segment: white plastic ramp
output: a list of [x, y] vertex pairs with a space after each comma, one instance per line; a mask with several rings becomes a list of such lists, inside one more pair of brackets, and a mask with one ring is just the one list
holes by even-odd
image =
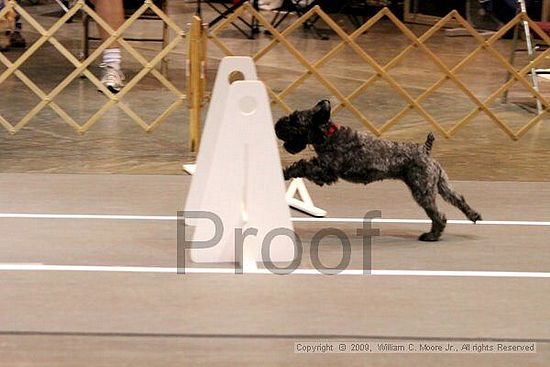
[[202, 190], [199, 189], [208, 181], [208, 172], [205, 163], [211, 161], [214, 150], [218, 140], [226, 103], [231, 83], [230, 79], [233, 73], [240, 72], [244, 80], [258, 80], [254, 62], [251, 57], [235, 56], [229, 57], [225, 57], [221, 60], [215, 81], [202, 135], [200, 148], [197, 157], [196, 164], [187, 164], [183, 165], [183, 169], [189, 174], [195, 176], [192, 181], [186, 202], [185, 210], [196, 210], [198, 203], [200, 200], [198, 193]]
[[[285, 196], [285, 187], [268, 95], [265, 87], [261, 81], [237, 81], [229, 87], [224, 110], [217, 125], [217, 134], [216, 143], [209, 147], [208, 153], [198, 165], [197, 175], [192, 178], [197, 189], [189, 199], [193, 205], [185, 205], [192, 210], [208, 211], [217, 215], [223, 224], [224, 230], [218, 245], [214, 247], [189, 250], [192, 261], [200, 263], [215, 263], [240, 261], [235, 255], [236, 244], [235, 229], [241, 229], [243, 234], [248, 228], [258, 232], [245, 238], [243, 250], [244, 265], [262, 260], [261, 248], [263, 239], [272, 231], [294, 233]], [[269, 248], [270, 260], [274, 262], [289, 262], [294, 260], [294, 239], [286, 235], [278, 235], [271, 238]], [[214, 237], [214, 225], [207, 220], [196, 220], [193, 241], [204, 241]]]
[[[315, 206], [302, 178], [296, 178], [291, 181], [286, 193], [286, 199], [289, 206], [295, 209], [315, 217], [324, 217], [328, 214], [326, 211]], [[298, 193], [299, 199], [295, 198]]]
[[187, 164], [183, 164], [183, 169], [186, 173], [190, 175], [194, 175], [196, 172], [196, 164], [194, 163], [189, 163]]

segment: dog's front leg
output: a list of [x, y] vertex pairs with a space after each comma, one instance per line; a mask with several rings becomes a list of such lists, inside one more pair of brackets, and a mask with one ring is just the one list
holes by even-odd
[[331, 184], [337, 181], [338, 177], [337, 176], [330, 167], [326, 167], [320, 164], [319, 160], [316, 158], [308, 160], [303, 159], [296, 162], [285, 168], [283, 172], [285, 180], [302, 177], [310, 180], [316, 184], [322, 186], [326, 184]]

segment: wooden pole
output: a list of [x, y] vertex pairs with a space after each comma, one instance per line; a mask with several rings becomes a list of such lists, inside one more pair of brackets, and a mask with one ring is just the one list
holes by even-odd
[[197, 152], [199, 147], [200, 135], [201, 111], [201, 107], [203, 99], [204, 89], [204, 59], [205, 51], [203, 50], [202, 21], [198, 16], [194, 16], [191, 25], [189, 36], [187, 75], [188, 77], [188, 89], [190, 121], [189, 128], [189, 143], [191, 152]]

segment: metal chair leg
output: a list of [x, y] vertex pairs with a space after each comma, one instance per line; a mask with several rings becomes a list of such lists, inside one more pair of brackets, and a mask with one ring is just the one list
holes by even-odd
[[[523, 26], [526, 39], [529, 61], [533, 61], [535, 57], [535, 50], [533, 45], [533, 41], [530, 30], [529, 25], [527, 21], [522, 21]], [[531, 76], [533, 87], [539, 93], [539, 85], [537, 73], [534, 67], [531, 70]], [[543, 107], [542, 109], [542, 104], [538, 97], [536, 98], [537, 110], [538, 114], [542, 113]], [[526, 14], [526, 9], [525, 0], [519, 0], [520, 7], [522, 12]]]
[[[535, 58], [535, 49], [528, 22], [523, 20], [521, 23], [524, 32], [529, 61], [532, 62]], [[511, 65], [513, 65], [515, 58], [515, 54], [519, 37], [519, 24], [517, 24], [514, 31], [510, 61]], [[534, 91], [540, 92], [537, 72], [534, 66], [531, 70], [531, 80]], [[525, 0], [518, 0], [518, 4], [519, 6], [518, 11], [524, 14], [527, 14]], [[536, 98], [537, 113], [539, 114], [543, 112], [543, 107], [539, 98]], [[508, 90], [503, 93], [502, 102], [507, 104], [509, 95]], [[511, 75], [508, 71], [506, 78], [506, 82], [510, 81]]]
[[83, 35], [82, 38], [82, 59], [85, 60], [89, 57], [89, 42], [90, 44], [89, 35], [89, 29], [90, 17], [84, 12], [82, 12]]
[[[162, 45], [162, 49], [166, 48], [169, 42], [169, 33], [168, 26], [167, 24], [163, 22], [163, 34], [162, 38], [163, 40]], [[168, 66], [168, 62], [167, 57], [166, 57], [162, 59], [161, 64], [161, 73], [163, 76], [167, 76]]]
[[[519, 24], [517, 24], [514, 28], [514, 30], [511, 49], [509, 60], [510, 63], [513, 67], [515, 60], [515, 56], [518, 44], [519, 32]], [[502, 103], [506, 104], [507, 102], [508, 104], [509, 89], [507, 89], [503, 94], [502, 99]], [[512, 75], [509, 71], [506, 74], [505, 83], [506, 83], [511, 79]]]

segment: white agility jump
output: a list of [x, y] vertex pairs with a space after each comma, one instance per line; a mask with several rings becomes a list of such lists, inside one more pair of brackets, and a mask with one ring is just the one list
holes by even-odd
[[[193, 174], [191, 185], [185, 205], [185, 212], [213, 213], [218, 217], [224, 229], [217, 246], [190, 249], [191, 260], [198, 263], [242, 262], [244, 269], [256, 268], [256, 263], [262, 260], [262, 241], [276, 229], [291, 235], [280, 235], [270, 238], [269, 259], [274, 262], [291, 262], [296, 258], [294, 233], [288, 205], [314, 216], [321, 217], [326, 215], [326, 211], [316, 208], [302, 180], [293, 180], [286, 192], [268, 94], [264, 84], [258, 80], [255, 65], [251, 57], [227, 57], [222, 60], [216, 77], [212, 98], [207, 115], [196, 166], [184, 166], [185, 170]], [[219, 231], [208, 220], [195, 218], [187, 219], [185, 225], [194, 226], [193, 243], [199, 243], [213, 239]], [[237, 245], [235, 233], [239, 228], [244, 236], [238, 237], [242, 242]], [[240, 80], [234, 81], [236, 73], [240, 73]], [[246, 235], [248, 229], [253, 230], [254, 235]], [[237, 254], [237, 248], [242, 249], [242, 254]], [[296, 198], [297, 193], [301, 199]]]
[[[198, 155], [196, 164], [184, 164], [183, 168], [188, 174], [193, 175], [197, 172], [197, 165], [204, 166], [206, 161], [210, 160], [212, 156], [215, 143], [219, 133], [223, 118], [222, 117], [226, 105], [231, 84], [231, 77], [236, 72], [240, 72], [243, 80], [250, 81], [258, 80], [257, 75], [256, 68], [252, 58], [239, 56], [224, 57], [220, 64], [215, 81], [210, 105], [207, 113], [206, 120], [202, 137], [202, 144]], [[286, 193], [286, 199], [289, 206], [295, 209], [315, 217], [325, 217], [328, 212], [315, 206], [311, 197], [302, 179], [293, 179], [290, 184]], [[198, 180], [192, 183], [188, 200], [191, 200], [189, 206], [196, 206], [193, 201], [199, 199], [197, 191], [200, 185]], [[270, 111], [269, 115], [271, 124], [273, 123]]]
[[[219, 219], [222, 226], [229, 230], [223, 230], [217, 246], [190, 249], [191, 260], [200, 263], [213, 263], [242, 261], [243, 268], [255, 268], [257, 262], [262, 260], [262, 240], [275, 229], [294, 233], [286, 198], [284, 181], [267, 90], [262, 82], [257, 80], [255, 65], [250, 57], [227, 57], [222, 60], [216, 79], [211, 103], [207, 116], [200, 150], [185, 207], [186, 212], [214, 213]], [[272, 262], [292, 262], [295, 258], [294, 240], [293, 235], [272, 237], [269, 253]], [[217, 236], [218, 230], [207, 220], [194, 218], [189, 220], [185, 224], [194, 226], [193, 243], [207, 241]], [[238, 259], [235, 231], [239, 229], [246, 234], [248, 229], [253, 229], [254, 235], [242, 236], [242, 257]], [[312, 202], [304, 187], [299, 189], [299, 184], [292, 184], [290, 189]], [[243, 80], [232, 82], [231, 77], [240, 71]]]
[[[207, 140], [208, 144], [213, 143], [210, 156], [199, 164], [192, 181], [198, 188], [193, 194], [198, 195], [196, 200], [189, 196], [186, 210], [212, 213], [218, 216], [225, 230], [218, 245], [208, 248], [193, 248], [189, 251], [194, 262], [232, 262], [237, 261], [235, 252], [236, 248], [235, 229], [241, 229], [245, 234], [247, 229], [255, 229], [256, 235], [245, 238], [243, 245], [243, 265], [262, 260], [261, 241], [272, 229], [281, 228], [292, 232], [293, 228], [290, 218], [290, 212], [285, 200], [285, 188], [275, 135], [272, 126], [272, 121], [267, 92], [262, 82], [256, 81], [237, 81], [230, 86], [224, 111], [219, 117], [221, 121], [216, 136]], [[270, 257], [273, 261], [284, 262], [294, 260], [294, 248], [293, 239], [286, 237], [274, 238]], [[216, 230], [211, 224], [199, 219], [194, 221], [195, 229], [192, 242], [206, 241], [215, 237]]]

